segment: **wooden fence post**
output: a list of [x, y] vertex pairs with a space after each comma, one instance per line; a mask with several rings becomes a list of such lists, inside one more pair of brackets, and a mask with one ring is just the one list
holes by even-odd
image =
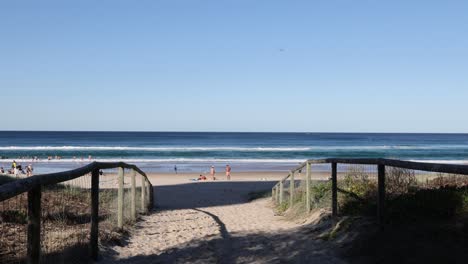
[[99, 233], [98, 229], [99, 221], [99, 170], [93, 170], [91, 180], [91, 219], [90, 242], [90, 255], [93, 260], [97, 261], [98, 257], [98, 239]]
[[148, 180], [149, 191], [149, 195], [150, 199], [149, 204], [149, 209], [153, 209], [154, 207], [154, 201], [155, 199], [154, 194], [154, 190], [152, 184], [151, 185], [149, 181]]
[[276, 188], [276, 204], [279, 204], [280, 198], [280, 190], [279, 183], [277, 183]]
[[311, 181], [311, 165], [308, 161], [306, 164], [306, 190], [305, 194], [306, 200], [306, 208], [307, 212], [310, 212], [311, 208], [311, 185], [310, 187]]
[[332, 182], [332, 217], [336, 218], [338, 213], [338, 209], [337, 192], [337, 163], [332, 163], [332, 176], [331, 174]]
[[290, 173], [291, 177], [290, 175], [290, 186], [289, 190], [290, 192], [289, 207], [292, 207], [294, 199], [295, 183], [294, 174], [295, 174], [292, 170]]
[[123, 219], [124, 213], [123, 215], [124, 205], [124, 168], [120, 167], [118, 169], [118, 217], [117, 215], [118, 221], [118, 228], [121, 229], [123, 228]]
[[273, 200], [275, 197], [275, 187], [276, 189], [275, 185], [272, 189], [272, 194], [271, 195]]
[[136, 173], [134, 169], [132, 169], [131, 172], [131, 215], [132, 221], [135, 221], [137, 217], [136, 210]]
[[283, 202], [284, 190], [284, 186], [283, 181], [280, 181], [280, 186], [279, 201], [280, 206]]
[[28, 222], [27, 245], [27, 263], [31, 264], [35, 264], [39, 263], [40, 259], [41, 245], [40, 247], [41, 229], [41, 186], [39, 185], [28, 192]]
[[144, 176], [142, 174], [141, 177], [141, 204], [142, 212], [145, 213], [147, 212], [146, 203], [146, 180]]
[[378, 222], [381, 228], [383, 229], [384, 223], [385, 201], [385, 165], [378, 164], [378, 201], [377, 205], [378, 209]]
[[148, 210], [150, 206], [149, 207], [150, 203], [150, 185], [148, 180], [146, 180], [146, 192], [147, 196], [146, 205], [147, 211], [150, 211]]

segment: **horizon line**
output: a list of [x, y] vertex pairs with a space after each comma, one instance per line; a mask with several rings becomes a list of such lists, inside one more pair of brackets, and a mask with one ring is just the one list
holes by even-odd
[[317, 131], [181, 131], [173, 130], [175, 131], [165, 130], [158, 131], [150, 130], [104, 130], [0, 130], [0, 132], [70, 132], [99, 133], [99, 132], [106, 133], [267, 133], [276, 134], [282, 133], [301, 134], [468, 134], [468, 132], [361, 132], [339, 132], [327, 131], [323, 132]]

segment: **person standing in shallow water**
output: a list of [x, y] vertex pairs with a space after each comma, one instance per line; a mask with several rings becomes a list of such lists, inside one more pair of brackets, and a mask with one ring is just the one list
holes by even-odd
[[226, 179], [229, 180], [230, 180], [231, 174], [231, 169], [230, 165], [226, 165], [226, 170], [225, 168], [226, 175]]
[[216, 171], [215, 173], [215, 168], [216, 167], [212, 166], [211, 165], [210, 174], [212, 178], [212, 180], [216, 180], [215, 175]]
[[177, 172], [177, 165], [175, 165], [174, 168], [175, 174], [179, 174]]

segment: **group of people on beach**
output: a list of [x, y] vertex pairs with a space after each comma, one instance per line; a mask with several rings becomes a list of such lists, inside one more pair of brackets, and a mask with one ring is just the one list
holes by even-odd
[[[27, 165], [26, 168], [22, 168], [24, 167], [20, 164], [17, 164], [15, 160], [14, 159], [11, 165], [11, 169], [7, 171], [8, 174], [12, 174], [16, 176], [17, 176], [20, 174], [22, 174], [28, 176], [28, 177], [33, 175], [33, 169], [32, 164]], [[3, 167], [0, 167], [0, 173], [4, 175], [5, 171]]]
[[[226, 180], [230, 180], [231, 178], [231, 167], [230, 165], [226, 165], [225, 170]], [[210, 171], [211, 180], [216, 180], [216, 173], [215, 166], [211, 166], [209, 171]], [[208, 179], [205, 175], [201, 174], [200, 174], [198, 178], [190, 179], [193, 181], [203, 181]], [[177, 174], [177, 165], [175, 165], [174, 168], [175, 173]]]
[[[225, 170], [226, 180], [230, 180], [231, 178], [231, 169], [230, 165], [226, 165]], [[214, 166], [211, 166], [210, 171], [210, 175], [212, 180], [216, 180], [216, 171]], [[197, 180], [207, 180], [207, 177], [201, 174]]]
[[[225, 170], [226, 179], [229, 180], [230, 180], [231, 173], [231, 169], [230, 165], [226, 165]], [[216, 176], [215, 178], [216, 171], [214, 166], [211, 166], [210, 171], [210, 173], [212, 180], [216, 180]]]

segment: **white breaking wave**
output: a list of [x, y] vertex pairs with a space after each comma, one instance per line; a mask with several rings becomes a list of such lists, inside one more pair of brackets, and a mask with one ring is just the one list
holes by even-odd
[[0, 150], [50, 150], [71, 151], [82, 150], [113, 151], [117, 150], [128, 151], [266, 151], [264, 152], [273, 151], [306, 151], [312, 149], [308, 147], [138, 147], [116, 146], [27, 146], [29, 147], [21, 146], [1, 146]]
[[[138, 163], [160, 163], [164, 164], [183, 163], [286, 163], [290, 164], [297, 163], [301, 163], [306, 161], [306, 159], [246, 159], [202, 158], [174, 158], [152, 159], [151, 158], [145, 159], [125, 158], [127, 159], [111, 158], [105, 158], [99, 159], [100, 158], [91, 160], [85, 159], [67, 159], [53, 160], [41, 159], [37, 161], [33, 161], [30, 159], [0, 159], [0, 163], [10, 163], [14, 160], [18, 162], [25, 163], [71, 163], [86, 164], [94, 161], [103, 162], [115, 162]], [[449, 164], [468, 164], [468, 160], [422, 160], [412, 159], [407, 161], [420, 162], [430, 163]]]
[[468, 164], [468, 160], [408, 160], [410, 161], [417, 162], [430, 163], [447, 164], [458, 164], [463, 165]]
[[468, 145], [435, 145], [413, 146], [402, 146], [394, 145], [384, 146], [331, 146], [289, 147], [140, 147], [118, 146], [0, 146], [0, 151], [13, 151], [17, 150], [22, 151], [36, 151], [40, 150], [61, 151], [142, 151], [179, 152], [202, 151], [234, 151], [257, 152], [283, 152], [306, 151], [314, 151], [327, 150], [331, 151], [368, 150], [399, 150], [420, 150], [443, 149], [467, 149]]
[[[205, 159], [193, 158], [177, 158], [155, 159], [136, 159], [130, 158], [126, 159], [110, 158], [99, 159], [100, 158], [91, 160], [85, 159], [84, 160], [78, 159], [69, 159], [51, 160], [43, 159], [33, 162], [46, 163], [89, 163], [94, 161], [103, 162], [118, 162], [120, 161], [130, 163], [201, 163], [220, 162], [227, 163], [225, 162], [238, 163], [298, 163], [305, 162], [305, 159], [223, 159], [209, 158]], [[14, 160], [18, 162], [27, 162], [32, 163], [31, 159], [1, 159], [0, 163], [5, 162], [11, 162]]]

